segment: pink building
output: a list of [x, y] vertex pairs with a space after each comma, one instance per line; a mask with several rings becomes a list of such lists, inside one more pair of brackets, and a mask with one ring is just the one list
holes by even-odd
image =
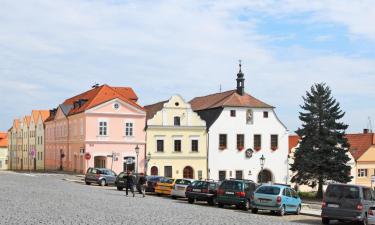
[[[56, 170], [61, 169], [81, 173], [85, 173], [88, 167], [94, 167], [111, 168], [117, 173], [126, 170], [136, 170], [137, 158], [135, 148], [139, 146], [138, 165], [138, 171], [143, 173], [145, 162], [145, 130], [146, 114], [143, 108], [137, 104], [138, 98], [132, 89], [127, 87], [111, 87], [107, 85], [102, 85], [66, 100], [55, 109], [51, 111], [51, 116], [45, 121], [45, 166], [46, 170]], [[91, 159], [85, 161], [84, 154], [90, 153]]]

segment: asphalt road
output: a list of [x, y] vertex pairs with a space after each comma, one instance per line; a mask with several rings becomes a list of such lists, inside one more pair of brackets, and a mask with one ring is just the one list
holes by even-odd
[[144, 198], [140, 195], [134, 197], [125, 197], [125, 192], [117, 190], [113, 187], [101, 187], [94, 185], [88, 186], [81, 183], [71, 182], [62, 180], [70, 175], [36, 174], [29, 175], [11, 172], [0, 172], [0, 224], [9, 225], [14, 224], [18, 225], [25, 224], [97, 224], [129, 224], [133, 225], [148, 224], [172, 225], [187, 224], [201, 225], [206, 224], [246, 224], [267, 225], [320, 224], [320, 218], [314, 217], [289, 215], [282, 217], [266, 214], [256, 215], [231, 208], [222, 209], [208, 206], [204, 203], [191, 205], [184, 200], [173, 200], [169, 198], [149, 195]]

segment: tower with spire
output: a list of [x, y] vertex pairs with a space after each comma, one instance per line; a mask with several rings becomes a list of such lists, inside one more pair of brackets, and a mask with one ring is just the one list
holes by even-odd
[[242, 73], [241, 66], [242, 68], [241, 60], [239, 60], [239, 71], [237, 75], [237, 93], [242, 96], [243, 96], [245, 92], [244, 89], [245, 88], [244, 85], [245, 80], [244, 78], [244, 74]]

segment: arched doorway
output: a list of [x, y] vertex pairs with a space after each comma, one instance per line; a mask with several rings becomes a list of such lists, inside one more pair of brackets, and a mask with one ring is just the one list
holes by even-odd
[[151, 175], [156, 176], [158, 176], [158, 168], [156, 166], [152, 166], [151, 169]]
[[258, 183], [267, 183], [273, 181], [272, 177], [272, 173], [268, 170], [264, 169], [266, 170], [263, 170], [263, 172], [261, 171], [258, 175]]
[[102, 156], [95, 156], [94, 159], [94, 167], [97, 168], [106, 168], [106, 158], [108, 157]]
[[192, 167], [188, 166], [186, 166], [183, 171], [183, 178], [187, 178], [192, 179], [194, 178], [194, 172]]

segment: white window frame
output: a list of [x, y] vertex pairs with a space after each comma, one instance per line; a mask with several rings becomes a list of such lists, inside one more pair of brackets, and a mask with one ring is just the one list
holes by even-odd
[[368, 169], [360, 168], [362, 169], [358, 169], [358, 177], [367, 177], [368, 173]]
[[[134, 137], [134, 122], [130, 121], [126, 121], [125, 124], [125, 137]], [[132, 126], [127, 126], [130, 125]]]
[[[109, 131], [108, 121], [107, 119], [99, 119], [98, 122], [98, 136], [104, 137], [108, 136], [108, 132], [109, 134], [108, 129]], [[105, 128], [105, 135], [103, 131], [102, 133], [104, 134], [101, 134], [101, 128]], [[101, 125], [101, 123], [105, 123], [105, 127], [104, 125]]]

